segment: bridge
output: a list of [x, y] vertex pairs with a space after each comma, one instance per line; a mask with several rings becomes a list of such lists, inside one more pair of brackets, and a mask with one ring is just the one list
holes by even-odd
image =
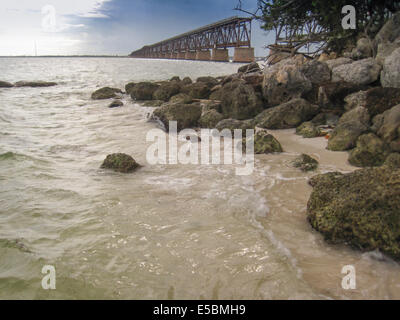
[[228, 48], [234, 48], [234, 62], [253, 62], [255, 59], [254, 50], [251, 46], [251, 18], [242, 18], [235, 16], [185, 33], [157, 43], [149, 45], [131, 53], [129, 57], [138, 58], [175, 59], [189, 60], [218, 61], [224, 62], [229, 61], [229, 57]]

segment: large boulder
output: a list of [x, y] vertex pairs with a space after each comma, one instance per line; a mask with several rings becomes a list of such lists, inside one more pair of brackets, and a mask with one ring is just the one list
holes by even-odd
[[361, 91], [350, 95], [345, 98], [346, 103], [345, 108], [346, 110], [350, 110], [356, 107], [362, 107], [366, 108], [371, 116], [372, 117], [382, 113], [396, 105], [400, 103], [400, 88], [388, 88], [376, 87], [370, 89], [366, 91]]
[[331, 243], [336, 244], [346, 243], [355, 248], [367, 251], [378, 250], [396, 259], [400, 259], [400, 170], [394, 170], [388, 167], [362, 169], [348, 174], [335, 172], [314, 176], [310, 181], [313, 191], [308, 202], [308, 220], [314, 229], [322, 233], [325, 239]]
[[355, 84], [364, 85], [370, 84], [378, 80], [382, 67], [377, 61], [372, 58], [367, 58], [348, 64], [343, 65], [336, 67], [332, 70], [332, 81], [335, 82], [343, 81], [350, 82]]
[[218, 123], [225, 118], [224, 117], [222, 114], [215, 110], [208, 110], [202, 114], [200, 119], [199, 120], [199, 126], [202, 128], [215, 128]]
[[262, 128], [271, 129], [282, 129], [295, 128], [304, 122], [312, 119], [319, 111], [319, 107], [310, 103], [304, 99], [298, 98], [299, 99], [294, 99], [288, 102], [272, 108], [266, 109], [255, 118], [257, 125]]
[[295, 61], [291, 59], [286, 59], [264, 70], [263, 95], [269, 106], [275, 106], [289, 101], [292, 99], [302, 97], [312, 90], [312, 83], [301, 70], [301, 66], [297, 65]]
[[345, 151], [354, 148], [357, 140], [360, 135], [368, 131], [368, 127], [360, 122], [361, 121], [353, 120], [351, 121], [343, 122], [336, 127], [333, 131], [328, 142], [327, 149], [333, 151]]
[[185, 93], [190, 96], [194, 99], [208, 99], [211, 93], [210, 87], [205, 83], [203, 82], [198, 82], [187, 85], [186, 85], [182, 88], [181, 92]]
[[177, 127], [178, 131], [182, 130], [186, 128], [193, 128], [197, 125], [202, 113], [200, 104], [183, 104], [177, 103], [175, 104], [167, 104], [162, 106], [154, 111], [153, 116], [157, 117], [164, 125], [167, 130], [169, 130], [169, 121], [177, 121]]
[[311, 82], [313, 84], [317, 85], [331, 80], [331, 71], [328, 66], [325, 62], [321, 62], [317, 60], [311, 60], [300, 67], [300, 69], [303, 73]]
[[37, 81], [19, 81], [15, 83], [15, 87], [48, 87], [55, 86], [58, 84], [55, 82]]
[[8, 82], [4, 81], [0, 81], [0, 88], [10, 88], [14, 86], [14, 85]]
[[384, 163], [384, 165], [390, 167], [388, 168], [396, 169], [400, 169], [400, 153], [392, 153], [390, 154], [389, 154]]
[[222, 114], [226, 117], [242, 120], [252, 118], [263, 110], [263, 103], [260, 94], [257, 94], [252, 86], [245, 84], [241, 81], [234, 81], [224, 85], [221, 90], [222, 90], [221, 94], [220, 94]]
[[150, 82], [141, 82], [137, 84], [130, 90], [130, 94], [133, 100], [139, 101], [154, 100], [153, 95], [156, 90], [160, 87], [158, 84]]
[[198, 82], [205, 83], [210, 89], [219, 83], [219, 82], [216, 78], [209, 76], [205, 76], [197, 78], [196, 82]]
[[131, 91], [136, 84], [135, 82], [131, 82], [125, 85], [125, 91], [129, 96], [131, 93]]
[[382, 62], [383, 62], [385, 58], [391, 54], [394, 50], [400, 47], [400, 12], [395, 13], [388, 21], [380, 30], [376, 36], [374, 40], [375, 50], [377, 50], [377, 59]]
[[181, 88], [181, 87], [177, 81], [173, 81], [165, 83], [161, 85], [154, 91], [153, 95], [153, 99], [158, 100], [168, 101], [171, 97], [176, 95], [180, 92]]
[[193, 102], [193, 98], [188, 95], [184, 93], [180, 93], [171, 97], [169, 100], [170, 103], [178, 103], [189, 104]]
[[338, 125], [339, 125], [346, 122], [353, 121], [357, 121], [365, 125], [365, 126], [369, 126], [370, 124], [370, 116], [367, 109], [363, 107], [360, 106], [353, 109], [343, 114], [341, 118], [339, 120]]
[[390, 144], [395, 143], [400, 139], [400, 104], [386, 111], [382, 115], [381, 124], [377, 130], [377, 134], [386, 142]]
[[383, 87], [389, 87], [400, 88], [400, 62], [399, 64], [400, 58], [400, 47], [394, 51], [393, 52], [393, 53], [386, 58], [383, 65], [383, 69], [381, 73], [381, 83]]
[[358, 40], [356, 46], [353, 50], [351, 54], [353, 59], [357, 60], [362, 59], [369, 58], [373, 56], [373, 42], [367, 38], [363, 37]]
[[355, 61], [349, 58], [341, 57], [340, 58], [334, 59], [333, 59], [326, 61], [325, 62], [329, 69], [332, 70], [337, 67], [344, 65], [350, 64], [354, 62]]
[[92, 93], [91, 98], [95, 100], [99, 100], [115, 98], [119, 95], [116, 95], [122, 93], [122, 92], [120, 89], [116, 88], [106, 87], [102, 87], [104, 88], [99, 89]]
[[360, 167], [366, 167], [381, 166], [384, 162], [389, 153], [389, 149], [387, 145], [378, 137], [372, 133], [368, 133], [360, 136], [357, 141], [357, 147], [350, 151], [349, 159], [349, 163], [355, 166]]
[[186, 77], [181, 80], [183, 81], [181, 81], [183, 85], [188, 85], [193, 83], [193, 82], [190, 77]]
[[108, 155], [101, 166], [102, 169], [111, 169], [117, 172], [125, 173], [129, 173], [134, 171], [141, 166], [130, 156], [122, 153], [114, 153], [116, 154], [112, 154]]

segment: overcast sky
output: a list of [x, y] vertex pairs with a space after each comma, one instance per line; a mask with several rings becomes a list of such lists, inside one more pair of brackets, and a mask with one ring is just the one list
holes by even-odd
[[[154, 43], [190, 30], [236, 15], [245, 15], [233, 10], [238, 0], [0, 0], [0, 55], [35, 55], [35, 43], [38, 55], [106, 54], [115, 55], [126, 55], [144, 45]], [[252, 44], [255, 48], [257, 57], [265, 55], [264, 46], [272, 41], [271, 35], [267, 36], [265, 32], [260, 29], [257, 22], [253, 23], [253, 29]], [[251, 9], [255, 7], [257, 0], [243, 0], [246, 9]]]

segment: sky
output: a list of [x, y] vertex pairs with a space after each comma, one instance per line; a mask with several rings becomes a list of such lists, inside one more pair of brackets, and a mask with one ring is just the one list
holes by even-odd
[[[247, 16], [243, 13], [233, 10], [237, 4], [238, 0], [0, 0], [0, 55], [80, 55], [125, 55], [142, 47], [232, 16]], [[258, 22], [253, 22], [252, 33], [252, 46], [255, 47], [256, 56], [265, 56], [266, 50], [262, 47], [272, 42], [271, 36], [261, 29]], [[256, 6], [257, 0], [242, 0], [244, 9], [253, 10]]]

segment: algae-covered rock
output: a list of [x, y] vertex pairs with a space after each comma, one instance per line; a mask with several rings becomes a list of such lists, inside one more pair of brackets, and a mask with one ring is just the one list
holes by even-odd
[[257, 125], [260, 127], [268, 129], [282, 129], [295, 128], [304, 122], [312, 119], [319, 111], [319, 107], [311, 104], [307, 101], [303, 99], [299, 98], [300, 99], [294, 99], [288, 102], [272, 108], [266, 109], [255, 118]]
[[171, 97], [169, 100], [170, 103], [178, 103], [189, 104], [193, 102], [193, 98], [188, 95], [184, 93], [180, 93]]
[[381, 124], [377, 132], [378, 136], [388, 143], [390, 143], [400, 138], [400, 104], [388, 110], [383, 113], [382, 116], [377, 118], [381, 118]]
[[259, 64], [256, 62], [254, 62], [243, 66], [239, 68], [238, 69], [238, 73], [247, 73], [252, 72], [259, 71], [261, 70]]
[[121, 89], [108, 87], [104, 87], [100, 89], [99, 89], [92, 93], [91, 98], [94, 100], [99, 100], [115, 98], [117, 97], [117, 93], [122, 93]]
[[193, 83], [193, 82], [190, 77], [186, 77], [181, 80], [183, 81], [181, 81], [183, 85], [188, 85]]
[[168, 82], [161, 85], [154, 91], [153, 95], [153, 99], [158, 100], [168, 101], [171, 97], [176, 95], [180, 92], [181, 88], [181, 87], [178, 82], [174, 81], [170, 82]]
[[130, 95], [131, 94], [131, 90], [133, 89], [136, 84], [135, 82], [131, 82], [125, 85], [125, 92]]
[[222, 114], [215, 110], [211, 110], [204, 112], [199, 120], [199, 124], [201, 128], [215, 128], [218, 123], [225, 118], [224, 117]]
[[312, 121], [308, 121], [303, 123], [298, 127], [296, 129], [296, 133], [297, 135], [301, 135], [304, 138], [312, 138], [321, 136], [321, 131]]
[[10, 88], [14, 86], [14, 85], [8, 82], [4, 81], [0, 81], [0, 88]]
[[48, 87], [55, 86], [58, 84], [55, 82], [37, 81], [19, 81], [15, 83], [15, 87]]
[[[282, 146], [281, 145], [277, 139], [272, 135], [267, 132], [267, 130], [260, 130], [255, 133], [254, 138], [254, 153], [257, 154], [261, 154], [278, 153], [283, 152]], [[246, 138], [243, 138], [242, 145], [242, 150], [246, 150]]]
[[308, 220], [314, 229], [322, 233], [325, 239], [333, 244], [345, 243], [364, 251], [370, 251], [378, 249], [382, 252], [398, 260], [400, 259], [400, 171], [385, 166], [377, 168], [366, 168], [347, 174], [343, 174], [336, 172], [314, 176], [310, 181], [313, 191], [308, 202]]
[[255, 123], [253, 119], [247, 120], [226, 119], [225, 119], [217, 123], [216, 128], [220, 131], [227, 129], [233, 131], [236, 129], [244, 130], [249, 129], [255, 129]]
[[149, 82], [139, 82], [141, 83], [137, 83], [130, 91], [130, 94], [133, 100], [139, 101], [152, 100], [158, 100], [153, 98], [153, 95], [155, 91], [159, 88], [159, 85], [155, 83]]
[[365, 126], [369, 126], [370, 122], [370, 116], [367, 109], [363, 107], [359, 106], [343, 114], [338, 123], [339, 125], [346, 122], [351, 121], [357, 121], [365, 125]]
[[205, 76], [197, 78], [196, 82], [204, 83], [205, 84], [210, 88], [211, 88], [218, 84], [219, 81], [216, 78], [208, 76]]
[[115, 100], [111, 102], [108, 106], [108, 108], [114, 108], [123, 106], [123, 102], [120, 100]]
[[381, 75], [381, 82], [383, 87], [389, 87], [400, 88], [400, 63], [399, 65], [400, 57], [400, 47], [395, 50], [384, 60], [383, 69]]
[[159, 107], [163, 105], [164, 103], [165, 105], [165, 101], [161, 100], [146, 100], [148, 101], [144, 101], [140, 102], [140, 105], [144, 107]]
[[310, 80], [312, 84], [316, 84], [316, 85], [327, 82], [331, 80], [331, 71], [326, 63], [315, 60], [311, 60], [300, 67], [300, 69], [306, 77]]
[[202, 113], [201, 106], [197, 104], [185, 104], [177, 103], [175, 104], [166, 104], [162, 106], [154, 111], [153, 116], [157, 117], [165, 126], [168, 131], [169, 127], [169, 121], [177, 121], [177, 127], [178, 131], [182, 130], [186, 128], [193, 128], [197, 125]]
[[389, 149], [387, 145], [378, 137], [374, 133], [369, 133], [360, 136], [357, 141], [357, 145], [355, 149], [351, 150], [348, 161], [351, 164], [358, 167], [366, 167], [381, 166], [384, 162], [386, 158], [389, 153]]
[[190, 84], [184, 86], [181, 91], [182, 92], [188, 95], [194, 99], [208, 99], [211, 93], [210, 87], [205, 83], [203, 82], [198, 82]]
[[400, 169], [400, 153], [391, 153], [386, 159], [384, 163], [384, 165], [389, 167], [393, 169]]
[[333, 151], [343, 151], [351, 149], [355, 147], [357, 139], [360, 135], [364, 133], [368, 130], [367, 126], [358, 121], [354, 120], [355, 121], [350, 121], [339, 124], [333, 131], [328, 142], [327, 149]]
[[112, 154], [108, 155], [101, 166], [102, 169], [111, 169], [117, 172], [125, 173], [129, 173], [134, 171], [135, 170], [141, 166], [130, 156], [126, 154], [120, 153], [114, 153], [116, 154]]
[[299, 168], [301, 171], [305, 172], [312, 171], [317, 169], [319, 164], [317, 160], [306, 154], [301, 154], [300, 156], [293, 161], [293, 165], [295, 168]]
[[323, 84], [321, 84], [318, 90], [318, 104], [322, 107], [328, 109], [335, 109], [342, 110], [344, 109], [345, 101], [344, 101], [346, 97], [353, 93], [368, 89], [368, 87], [364, 85], [361, 85], [343, 81], [338, 82], [330, 82]]

